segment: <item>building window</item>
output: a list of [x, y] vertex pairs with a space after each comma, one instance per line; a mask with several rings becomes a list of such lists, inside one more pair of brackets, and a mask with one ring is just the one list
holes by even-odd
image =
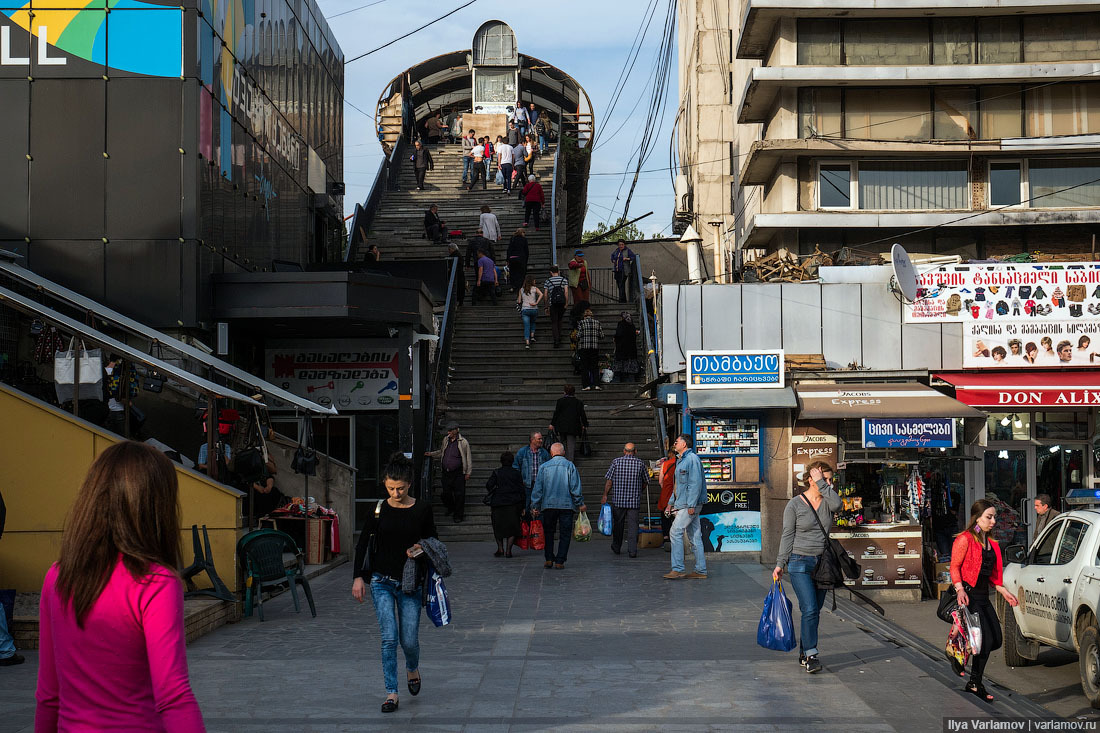
[[976, 57], [976, 39], [975, 20], [971, 18], [941, 18], [932, 20], [932, 63], [938, 65], [974, 64]]
[[844, 112], [844, 137], [850, 139], [897, 140], [927, 140], [932, 138], [932, 119], [929, 95], [927, 89], [890, 88], [886, 89], [861, 88], [845, 90], [843, 98]]
[[1019, 137], [1023, 136], [1023, 96], [1022, 89], [1019, 85], [979, 87], [980, 107], [980, 139], [999, 139]]
[[852, 208], [852, 172], [850, 163], [841, 164], [820, 164], [819, 169], [818, 182], [819, 208]]
[[824, 209], [894, 210], [915, 210], [968, 209], [969, 176], [966, 161], [861, 161], [857, 163], [845, 162], [825, 162], [818, 164], [818, 207]]
[[1060, 84], [1040, 86], [1027, 90], [1025, 94], [1027, 137], [1086, 134], [1100, 132], [1100, 87], [1094, 84]]
[[1026, 201], [1027, 197], [1024, 191], [1024, 179], [1021, 161], [996, 161], [989, 164], [989, 204], [994, 207], [1003, 206], [1017, 206]]
[[1023, 60], [1029, 63], [1064, 63], [1068, 61], [1093, 60], [1100, 58], [1100, 14], [1092, 13], [1077, 14], [1046, 14], [1039, 16], [1031, 16], [1023, 19], [1023, 42], [1022, 46]]
[[799, 93], [799, 138], [843, 137], [842, 120], [842, 90], [835, 88], [800, 88]]
[[988, 64], [1019, 63], [1022, 59], [1022, 32], [1019, 18], [1011, 17], [990, 17], [988, 18], [979, 18], [977, 22], [978, 48], [978, 64]]
[[842, 64], [841, 55], [841, 45], [840, 22], [836, 20], [805, 19], [798, 22], [797, 33], [797, 64], [802, 65], [838, 65]]
[[890, 19], [886, 20], [854, 20], [844, 21], [842, 50], [845, 65], [928, 65], [930, 51], [928, 21], [914, 21], [910, 19]]
[[1100, 206], [1100, 159], [1029, 159], [1027, 169], [1027, 175], [1031, 198], [1030, 205], [1036, 208], [1071, 208]]

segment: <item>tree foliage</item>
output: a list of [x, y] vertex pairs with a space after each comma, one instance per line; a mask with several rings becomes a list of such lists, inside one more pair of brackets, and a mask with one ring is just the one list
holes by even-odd
[[[630, 224], [619, 230], [610, 236], [600, 240], [599, 244], [607, 243], [612, 244], [621, 239], [628, 241], [633, 241], [645, 239], [646, 237], [643, 231], [635, 224]], [[585, 231], [583, 235], [583, 241], [586, 242], [614, 228], [619, 222], [610, 226], [604, 222], [599, 222], [594, 229]]]

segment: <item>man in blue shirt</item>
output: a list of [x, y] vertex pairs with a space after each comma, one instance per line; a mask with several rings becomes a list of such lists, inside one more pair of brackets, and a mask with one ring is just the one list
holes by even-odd
[[[544, 568], [563, 569], [572, 535], [574, 510], [586, 511], [583, 498], [579, 473], [574, 465], [564, 457], [565, 447], [560, 443], [553, 443], [550, 451], [551, 459], [540, 468], [531, 496], [532, 514], [537, 518], [541, 517], [545, 539]], [[556, 554], [554, 545], [556, 532], [561, 532]]]
[[634, 253], [629, 248], [624, 240], [619, 240], [616, 249], [612, 252], [610, 257], [612, 262], [615, 280], [618, 288], [619, 302], [624, 303], [628, 302], [627, 293], [628, 285], [632, 296], [634, 289], [633, 283]]
[[520, 472], [526, 491], [526, 511], [531, 509], [531, 496], [534, 484], [541, 466], [550, 460], [550, 455], [546, 449], [542, 448], [543, 442], [542, 432], [531, 433], [529, 445], [523, 447], [516, 453], [512, 467]]
[[[675, 490], [668, 510], [675, 515], [670, 531], [671, 551], [671, 571], [663, 576], [666, 580], [683, 578], [706, 579], [707, 573], [700, 523], [701, 509], [706, 501], [707, 492], [700, 458], [691, 450], [692, 440], [690, 435], [682, 434], [676, 440], [673, 446], [678, 455], [675, 478]], [[685, 559], [684, 540], [685, 532], [692, 545], [695, 564], [693, 573], [685, 573]]]

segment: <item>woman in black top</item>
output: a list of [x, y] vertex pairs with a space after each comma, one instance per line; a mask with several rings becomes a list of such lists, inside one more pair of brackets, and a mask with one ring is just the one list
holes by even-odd
[[527, 265], [529, 257], [529, 247], [524, 228], [516, 229], [515, 234], [511, 237], [506, 254], [509, 271], [509, 279], [511, 291], [515, 292], [522, 287], [527, 273]]
[[494, 557], [513, 557], [512, 550], [516, 537], [521, 534], [521, 517], [526, 501], [526, 492], [520, 472], [513, 467], [514, 455], [506, 450], [500, 455], [501, 467], [494, 470], [486, 483], [487, 493], [485, 501], [491, 508], [491, 519], [497, 546]]
[[[356, 547], [355, 572], [352, 596], [362, 604], [367, 594], [368, 586], [380, 626], [383, 670], [387, 696], [381, 708], [382, 712], [392, 712], [398, 710], [397, 669], [397, 646], [399, 640], [405, 656], [409, 692], [415, 696], [420, 690], [418, 629], [423, 596], [422, 589], [428, 566], [419, 541], [437, 534], [430, 505], [407, 495], [413, 479], [413, 465], [402, 453], [394, 453], [384, 471], [384, 484], [389, 498], [379, 501], [369, 514]], [[417, 558], [417, 588], [402, 588], [401, 583], [405, 564], [412, 558]], [[363, 564], [369, 558], [369, 577]]]
[[615, 380], [623, 382], [629, 377], [636, 381], [639, 379], [639, 370], [637, 339], [639, 332], [632, 321], [632, 317], [629, 312], [623, 311], [614, 336], [615, 351], [612, 367]]
[[565, 456], [568, 461], [573, 461], [577, 439], [589, 425], [583, 404], [575, 395], [575, 387], [570, 384], [564, 384], [564, 395], [557, 400], [549, 428], [550, 431], [556, 431], [560, 442], [565, 446]]

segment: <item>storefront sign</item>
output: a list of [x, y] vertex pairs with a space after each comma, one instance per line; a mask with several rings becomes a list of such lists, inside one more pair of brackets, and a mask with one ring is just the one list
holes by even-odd
[[1063, 389], [1053, 388], [1049, 389], [1032, 387], [1018, 388], [1007, 386], [1000, 389], [993, 388], [985, 389], [969, 389], [957, 391], [958, 399], [969, 405], [989, 407], [994, 406], [1020, 407], [1033, 406], [1064, 407], [1089, 406], [1100, 406], [1100, 390], [1086, 389]]
[[759, 552], [762, 547], [760, 502], [760, 489], [715, 485], [708, 485], [706, 502], [701, 511], [700, 522], [705, 551], [710, 552]]
[[866, 448], [952, 448], [956, 446], [955, 420], [951, 418], [930, 418], [912, 419], [896, 418], [884, 419], [864, 418], [862, 422], [862, 445]]
[[[1025, 368], [1048, 367], [1073, 368], [1100, 368], [1100, 321], [1082, 321], [1030, 322], [1022, 323], [974, 323], [964, 325], [963, 367], [968, 369], [987, 368]], [[1067, 309], [1061, 308], [1062, 318], [1068, 317]]]
[[1014, 322], [1041, 323], [1072, 320], [1100, 321], [1100, 263], [1005, 263], [944, 265], [918, 275], [917, 300], [904, 306], [904, 320], [908, 323], [956, 322], [965, 323], [1010, 323]]
[[[335, 405], [340, 411], [396, 410], [399, 398], [398, 382], [399, 350], [392, 340], [373, 339], [369, 340], [333, 340], [297, 341], [292, 345], [266, 349], [266, 379], [288, 391], [326, 406]], [[418, 359], [413, 359], [413, 408], [418, 409], [419, 397]], [[273, 409], [284, 406], [273, 402]]]
[[769, 388], [781, 388], [785, 386], [785, 367], [783, 350], [764, 351], [690, 351], [686, 353], [687, 389], [704, 389]]

